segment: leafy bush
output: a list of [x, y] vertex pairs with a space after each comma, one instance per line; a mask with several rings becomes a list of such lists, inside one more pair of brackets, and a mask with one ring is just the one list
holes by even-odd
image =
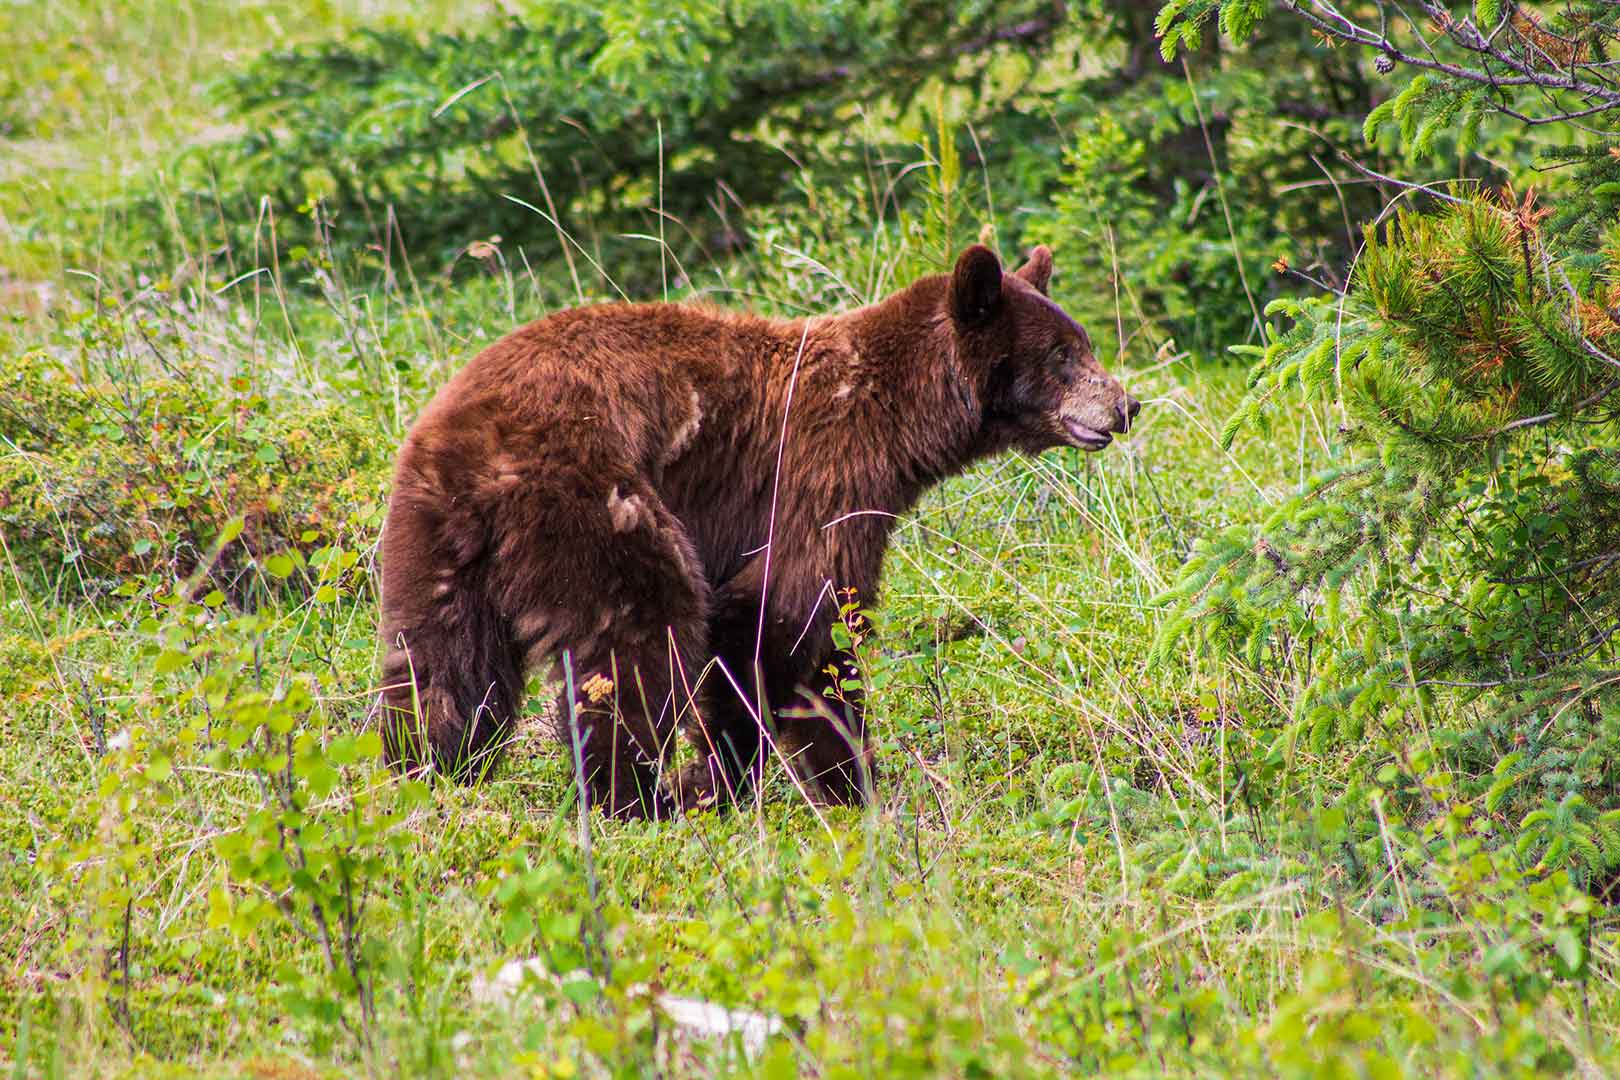
[[904, 168], [928, 110], [949, 114], [966, 170], [996, 168], [1002, 235], [1024, 247], [1045, 240], [1062, 250], [1078, 313], [1098, 329], [1129, 327], [1147, 357], [1170, 336], [1205, 356], [1257, 329], [1256, 307], [1291, 285], [1264, 272], [1282, 254], [1304, 273], [1333, 275], [1346, 253], [1348, 219], [1371, 213], [1373, 192], [1335, 181], [1326, 164], [1374, 103], [1375, 87], [1351, 60], [1311, 48], [1307, 33], [1270, 29], [1252, 51], [1202, 50], [1197, 79], [1157, 57], [1150, 8], [1121, 0], [1076, 4], [858, 5], [818, 0], [774, 5], [541, 5], [504, 20], [424, 34], [402, 26], [261, 55], [216, 88], [221, 106], [247, 133], [178, 163], [181, 236], [169, 192], [151, 195], [133, 223], [160, 250], [227, 251], [246, 261], [268, 246], [332, 250], [387, 272], [396, 257], [428, 255], [436, 267], [495, 258], [569, 280], [568, 295], [665, 292], [710, 264], [725, 264], [810, 185], [836, 194], [860, 176], [869, 217], [922, 209]]
[[[1159, 54], [1151, 5], [1108, 3], [1090, 19], [1099, 48], [1120, 58], [1089, 77], [1062, 83], [1049, 93], [1049, 106], [1069, 136], [1060, 154], [1040, 142], [1013, 150], [1013, 169], [1041, 194], [1027, 213], [1027, 234], [1066, 252], [1066, 271], [1087, 284], [1075, 298], [1075, 309], [1091, 326], [1128, 329], [1135, 355], [1149, 358], [1168, 338], [1204, 357], [1220, 357], [1226, 345], [1251, 338], [1258, 331], [1258, 307], [1320, 277], [1338, 282], [1352, 242], [1348, 222], [1376, 212], [1375, 194], [1360, 186], [1339, 183], [1337, 148], [1349, 143], [1380, 89], [1345, 52], [1317, 49], [1306, 30], [1282, 22], [1267, 24], [1244, 48], [1222, 48], [1218, 40], [1205, 41], [1184, 66]], [[1281, 256], [1292, 262], [1293, 281], [1267, 270]]]
[[161, 572], [204, 593], [216, 587], [239, 602], [248, 602], [257, 577], [248, 570], [257, 563], [287, 579], [322, 542], [332, 539], [330, 529], [372, 528], [380, 517], [390, 452], [373, 421], [340, 404], [296, 405], [287, 388], [265, 390], [271, 380], [246, 371], [228, 372], [214, 362], [204, 336], [158, 320], [138, 305], [87, 307], [71, 317], [66, 346], [11, 350], [0, 360], [0, 437], [8, 450], [0, 459], [0, 525], [20, 566], [74, 592], [96, 594], [118, 586], [127, 575]]

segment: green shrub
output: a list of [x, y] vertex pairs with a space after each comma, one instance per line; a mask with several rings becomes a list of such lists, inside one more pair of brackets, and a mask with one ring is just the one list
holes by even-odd
[[[844, 136], [862, 108], [880, 114], [901, 108], [929, 83], [982, 86], [992, 64], [1012, 54], [1039, 55], [1063, 25], [1061, 12], [1036, 2], [944, 6], [906, 1], [874, 5], [828, 0], [767, 5], [653, 5], [627, 0], [604, 5], [573, 2], [533, 5], [506, 19], [450, 30], [374, 29], [337, 41], [261, 55], [219, 86], [219, 100], [249, 130], [239, 140], [184, 167], [188, 227], [206, 247], [219, 229], [233, 230], [244, 253], [265, 198], [286, 240], [350, 252], [408, 250], [446, 266], [477, 241], [526, 245], [531, 258], [558, 262], [581, 288], [607, 263], [639, 293], [685, 266], [736, 248], [747, 212], [774, 203], [792, 187], [796, 154], [839, 171], [857, 166], [862, 147]], [[143, 213], [153, 223], [165, 222], [164, 200], [154, 197]], [[320, 207], [313, 223], [294, 212]]]
[[94, 595], [118, 586], [127, 576], [160, 573], [202, 592], [218, 588], [241, 604], [251, 601], [258, 564], [286, 579], [335, 529], [372, 528], [380, 517], [391, 447], [374, 421], [340, 404], [310, 404], [263, 376], [222, 369], [197, 326], [160, 325], [152, 311], [105, 308], [79, 311], [66, 342], [6, 352], [0, 364], [0, 527], [21, 570], [73, 592]]

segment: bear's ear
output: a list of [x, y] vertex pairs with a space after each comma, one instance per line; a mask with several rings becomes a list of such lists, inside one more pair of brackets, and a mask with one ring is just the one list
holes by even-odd
[[1030, 252], [1028, 260], [1021, 268], [1016, 271], [1017, 275], [1044, 295], [1047, 294], [1053, 266], [1053, 258], [1050, 249], [1044, 245], [1039, 245]]
[[1002, 286], [1002, 269], [999, 259], [988, 247], [976, 244], [966, 249], [958, 259], [952, 276], [950, 300], [953, 314], [964, 324], [973, 325], [981, 322], [991, 314], [1000, 302]]

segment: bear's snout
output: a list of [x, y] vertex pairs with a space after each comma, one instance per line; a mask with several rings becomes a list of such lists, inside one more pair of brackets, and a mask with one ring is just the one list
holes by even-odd
[[1126, 391], [1116, 378], [1096, 367], [1088, 376], [1083, 376], [1071, 385], [1055, 411], [1059, 442], [1093, 451], [1107, 447], [1115, 434], [1127, 434], [1141, 408], [1141, 402]]

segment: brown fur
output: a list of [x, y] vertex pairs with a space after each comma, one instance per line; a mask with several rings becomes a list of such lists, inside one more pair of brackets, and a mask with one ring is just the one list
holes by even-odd
[[[1005, 275], [992, 252], [973, 246], [951, 274], [925, 278], [879, 303], [847, 313], [789, 322], [681, 305], [609, 305], [569, 310], [523, 327], [484, 350], [446, 385], [418, 419], [401, 450], [383, 543], [384, 733], [393, 762], [470, 779], [482, 773], [508, 736], [527, 672], [567, 655], [576, 687], [577, 723], [561, 722], [564, 743], [578, 741], [590, 798], [615, 815], [658, 814], [731, 796], [755, 779], [763, 759], [761, 730], [835, 801], [859, 801], [870, 788], [870, 763], [858, 693], [834, 706], [827, 669], [850, 661], [836, 654], [830, 632], [842, 589], [871, 604], [891, 528], [927, 487], [981, 458], [1013, 447], [1032, 452], [1067, 443], [1098, 450], [1140, 407], [1098, 364], [1083, 330], [1045, 296], [1051, 253], [1039, 247], [1017, 275]], [[681, 776], [658, 781], [678, 729], [698, 746], [701, 760]]]

